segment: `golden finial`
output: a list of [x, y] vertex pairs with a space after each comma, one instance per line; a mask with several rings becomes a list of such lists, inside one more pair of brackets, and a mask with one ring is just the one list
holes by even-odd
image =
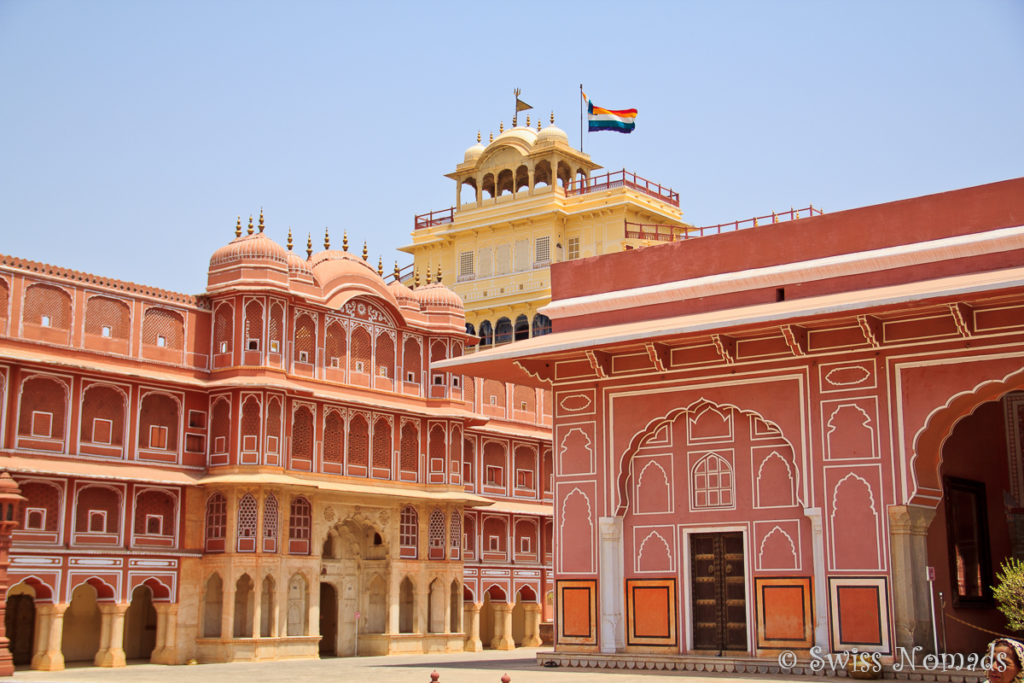
[[555, 119], [553, 111], [553, 109], [550, 114], [550, 121], [551, 125], [554, 125]]
[[240, 214], [237, 218], [236, 223], [235, 234], [236, 238], [241, 236], [241, 229]]
[[503, 133], [503, 122], [502, 120], [499, 124], [499, 134]]
[[394, 276], [395, 280], [400, 282], [400, 272], [397, 260], [394, 263]]
[[293, 249], [293, 240], [292, 231], [289, 225], [287, 241], [287, 249], [292, 252]]
[[428, 263], [425, 276], [426, 284], [431, 284], [431, 268], [429, 263]]
[[530, 127], [531, 123], [530, 122], [530, 115], [527, 115], [526, 120], [526, 127]]
[[489, 142], [493, 142], [493, 132], [489, 132]]
[[365, 262], [368, 258], [368, 254], [367, 243], [364, 239], [364, 243], [362, 253], [362, 257], [364, 261]]
[[537, 131], [539, 132], [541, 129], [542, 123], [540, 118], [538, 118], [536, 126], [537, 126]]
[[436, 282], [441, 284], [442, 280], [442, 271], [440, 263], [438, 266], [436, 277]]
[[250, 215], [248, 225], [247, 234], [251, 236], [254, 232], [254, 226], [253, 219], [252, 215]]
[[383, 267], [382, 258], [383, 257], [379, 256], [378, 263], [377, 272], [379, 276], [383, 277]]
[[312, 252], [313, 251], [312, 246], [311, 234], [308, 233], [307, 238], [307, 251], [306, 249], [307, 256], [307, 260], [311, 258]]
[[324, 249], [329, 251], [330, 247], [330, 243], [328, 227], [325, 225], [324, 244]]
[[418, 288], [420, 284], [420, 277], [418, 268], [414, 268], [414, 288]]
[[263, 233], [265, 229], [263, 210], [261, 206], [260, 213], [258, 227], [260, 233]]
[[347, 231], [347, 230], [343, 231], [343, 241], [342, 245], [343, 247], [343, 251], [347, 252], [348, 248], [348, 244]]
[[481, 143], [481, 133], [478, 129], [477, 138], [477, 142], [478, 144]]

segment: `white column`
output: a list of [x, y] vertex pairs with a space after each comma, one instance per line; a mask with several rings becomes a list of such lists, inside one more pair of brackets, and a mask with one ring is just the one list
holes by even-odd
[[622, 519], [617, 517], [600, 517], [599, 521], [600, 533], [599, 582], [601, 610], [599, 644], [601, 653], [613, 653], [625, 648], [624, 620], [623, 616], [625, 608], [624, 593], [622, 528]]
[[810, 519], [812, 534], [812, 541], [814, 596], [813, 604], [815, 612], [814, 643], [825, 652], [829, 652], [828, 637], [827, 606], [828, 600], [826, 584], [826, 576], [825, 553], [823, 533], [822, 510], [816, 507], [804, 509], [804, 515]]

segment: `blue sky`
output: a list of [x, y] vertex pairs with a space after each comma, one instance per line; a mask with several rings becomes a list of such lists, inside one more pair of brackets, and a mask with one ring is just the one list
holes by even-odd
[[235, 216], [265, 211], [269, 235], [283, 244], [290, 225], [302, 250], [310, 232], [318, 249], [326, 225], [336, 246], [347, 229], [353, 251], [367, 241], [372, 260], [409, 262], [396, 248], [408, 243], [414, 214], [451, 206], [456, 189], [442, 174], [452, 171], [476, 137], [510, 124], [515, 86], [546, 122], [551, 111], [575, 145], [579, 139], [579, 83], [599, 106], [640, 110], [634, 134], [587, 134], [583, 149], [607, 169], [626, 168], [679, 191], [685, 220], [701, 226], [812, 204], [832, 211], [1024, 176], [1024, 1], [943, 2], [939, 1], [452, 3], [396, 2], [184, 2], [0, 0], [0, 252], [183, 292], [203, 291], [209, 254], [233, 237]]

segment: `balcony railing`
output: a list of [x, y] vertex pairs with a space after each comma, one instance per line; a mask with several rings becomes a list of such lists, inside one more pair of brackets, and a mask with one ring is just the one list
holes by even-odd
[[665, 187], [641, 177], [632, 172], [622, 171], [615, 171], [587, 178], [573, 178], [565, 189], [566, 196], [579, 195], [621, 187], [628, 187], [677, 207], [680, 203], [678, 193], [669, 188]]
[[752, 218], [702, 227], [685, 227], [661, 224], [646, 224], [624, 221], [625, 238], [670, 242], [758, 227], [763, 224], [772, 224], [824, 214], [822, 210], [811, 205], [805, 208], [791, 210]]
[[438, 210], [427, 213], [416, 215], [414, 221], [414, 230], [424, 229], [440, 225], [453, 223], [455, 207], [451, 207], [447, 209]]

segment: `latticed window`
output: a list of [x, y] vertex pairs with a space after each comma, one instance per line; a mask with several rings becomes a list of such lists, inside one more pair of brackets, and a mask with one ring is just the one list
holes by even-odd
[[[0, 279], [0, 320], [6, 321], [8, 308], [9, 294], [9, 287], [6, 280]], [[0, 323], [0, 331], [3, 331], [4, 324]]]
[[260, 302], [255, 300], [250, 302], [246, 305], [245, 312], [245, 350], [260, 350], [260, 344], [263, 334], [263, 307]]
[[693, 472], [693, 503], [695, 508], [729, 507], [733, 505], [733, 475], [731, 466], [725, 459], [714, 453], [709, 453], [696, 463]]
[[370, 335], [364, 328], [357, 327], [352, 331], [351, 338], [352, 371], [362, 373], [370, 373], [372, 361], [372, 347]]
[[446, 455], [445, 433], [443, 428], [436, 424], [429, 432], [428, 451], [431, 471], [438, 471], [439, 467], [443, 467], [443, 463]]
[[63, 439], [65, 426], [67, 386], [55, 379], [43, 377], [33, 377], [22, 383], [22, 389], [18, 431], [20, 435], [59, 439]]
[[207, 552], [222, 552], [224, 548], [224, 541], [226, 534], [227, 510], [227, 503], [225, 497], [218, 492], [213, 494], [207, 501], [206, 512], [205, 547]]
[[489, 248], [482, 248], [478, 250], [479, 263], [478, 264], [479, 275], [482, 277], [491, 277], [493, 270], [493, 254], [492, 249], [488, 247]]
[[178, 422], [178, 403], [168, 395], [151, 393], [143, 397], [140, 410], [139, 425], [139, 448], [149, 449], [168, 450], [173, 451], [177, 449]]
[[148, 490], [139, 494], [136, 500], [134, 527], [136, 535], [165, 536], [172, 536], [175, 531], [175, 500], [172, 495], [164, 491]]
[[284, 307], [279, 303], [276, 302], [271, 305], [269, 322], [268, 349], [271, 353], [281, 353], [283, 350], [283, 331]]
[[[148, 345], [165, 347], [174, 350], [179, 350], [183, 348], [184, 328], [182, 317], [176, 313], [162, 308], [147, 308], [144, 314], [143, 323], [143, 343]], [[230, 346], [230, 312], [227, 312], [227, 338]]]
[[429, 521], [428, 532], [429, 555], [430, 559], [444, 559], [445, 529], [445, 517], [441, 510], [435, 508], [431, 513]]
[[463, 444], [463, 484], [472, 486], [475, 482], [474, 475], [474, 445], [472, 441], [468, 439], [464, 439]]
[[515, 385], [513, 390], [514, 404], [516, 410], [531, 412], [536, 412], [536, 394], [534, 389], [520, 385]]
[[57, 533], [61, 519], [61, 491], [57, 486], [39, 482], [29, 482], [19, 483], [22, 495], [27, 499], [23, 506], [23, 517], [22, 530], [29, 531], [43, 531]]
[[531, 269], [532, 265], [529, 256], [529, 239], [523, 239], [515, 241], [514, 262], [514, 267], [517, 272]]
[[230, 419], [230, 401], [226, 398], [221, 398], [215, 401], [212, 411], [211, 426], [211, 453], [227, 453], [229, 445]]
[[474, 378], [469, 376], [464, 377], [463, 392], [463, 398], [470, 406], [474, 406], [475, 404], [476, 383]]
[[336, 411], [330, 411], [327, 415], [325, 421], [323, 445], [323, 458], [325, 462], [339, 464], [343, 462], [344, 454], [344, 421], [340, 413]]
[[307, 407], [302, 406], [294, 411], [292, 430], [292, 458], [299, 460], [311, 460], [313, 453], [313, 442], [314, 434], [312, 413]]
[[418, 544], [418, 516], [416, 510], [411, 506], [407, 506], [402, 509], [400, 516], [400, 545], [402, 549], [402, 557], [410, 557], [415, 558]]
[[329, 324], [326, 332], [325, 353], [325, 366], [344, 370], [346, 362], [346, 342], [345, 331], [343, 327], [340, 323], [335, 321]]
[[374, 468], [390, 469], [391, 465], [392, 439], [391, 426], [387, 420], [383, 417], [377, 419], [374, 425], [373, 436], [373, 464]]
[[111, 386], [93, 385], [86, 388], [83, 394], [80, 438], [83, 443], [107, 444], [119, 446], [123, 444], [125, 413], [125, 399], [123, 394]]
[[293, 348], [294, 346], [294, 360], [298, 362], [314, 364], [315, 362], [315, 350], [316, 342], [315, 323], [309, 315], [303, 314], [296, 317]]
[[61, 330], [70, 330], [71, 312], [71, 300], [68, 294], [61, 289], [53, 286], [41, 284], [33, 284], [26, 291], [23, 318], [25, 322]]
[[266, 423], [266, 452], [276, 454], [280, 453], [281, 429], [281, 401], [276, 396], [268, 400]]
[[505, 396], [505, 384], [496, 380], [485, 380], [483, 388], [483, 401], [484, 405], [490, 405], [504, 408], [506, 403]]
[[451, 466], [450, 471], [454, 473], [460, 472], [460, 468], [462, 457], [461, 449], [462, 445], [462, 434], [461, 429], [457, 426], [453, 426], [449, 436], [449, 456], [451, 460]]
[[465, 537], [464, 538], [464, 548], [466, 553], [471, 553], [475, 552], [475, 543], [476, 539], [475, 532], [475, 527], [473, 518], [466, 516], [464, 520]]
[[93, 532], [98, 533], [117, 533], [120, 526], [120, 514], [122, 506], [120, 492], [111, 488], [95, 486], [90, 486], [80, 489], [77, 496], [76, 509], [75, 531], [81, 533]]
[[499, 275], [508, 274], [511, 270], [511, 247], [507, 244], [495, 246], [494, 253], [494, 274]]
[[459, 253], [459, 277], [469, 277], [474, 275], [474, 251], [465, 251]]
[[406, 423], [402, 425], [401, 434], [400, 467], [402, 470], [414, 472], [418, 471], [419, 449], [419, 436], [418, 431], [412, 423]]
[[535, 262], [540, 263], [546, 263], [550, 261], [550, 237], [545, 235], [544, 237], [540, 237], [535, 240]]
[[273, 553], [277, 552], [277, 545], [279, 522], [278, 502], [276, 498], [273, 494], [268, 494], [264, 502], [263, 523], [263, 552]]
[[394, 343], [391, 338], [387, 333], [382, 331], [378, 334], [376, 344], [376, 371], [377, 375], [383, 377], [394, 378], [395, 357]]
[[580, 237], [568, 237], [567, 248], [567, 259], [570, 260], [578, 259], [580, 256]]
[[409, 338], [405, 340], [403, 358], [403, 369], [406, 381], [417, 382], [421, 381], [421, 348], [419, 343], [414, 338]]
[[460, 555], [461, 542], [462, 538], [461, 525], [461, 513], [458, 511], [451, 511], [450, 516], [449, 540], [450, 546], [450, 557], [453, 559], [458, 559]]
[[229, 304], [221, 304], [216, 308], [214, 330], [214, 353], [227, 353], [232, 351], [233, 307]]
[[250, 396], [244, 402], [242, 408], [242, 422], [241, 426], [242, 436], [242, 451], [249, 452], [257, 451], [260, 437], [260, 418], [261, 408], [257, 398]]
[[255, 499], [251, 494], [247, 494], [239, 501], [237, 530], [238, 538], [238, 552], [255, 552], [257, 525], [257, 504]]
[[368, 457], [369, 445], [368, 425], [366, 419], [360, 415], [354, 415], [351, 419], [349, 425], [349, 465], [366, 466]]
[[311, 505], [305, 498], [297, 497], [292, 500], [289, 523], [289, 552], [293, 554], [309, 554], [311, 531]]
[[446, 345], [443, 341], [435, 340], [430, 347], [430, 359], [432, 363], [443, 360], [447, 357], [447, 350]]
[[86, 333], [116, 339], [127, 339], [129, 330], [129, 310], [127, 305], [120, 301], [106, 297], [94, 296], [88, 300], [86, 306], [85, 329]]

